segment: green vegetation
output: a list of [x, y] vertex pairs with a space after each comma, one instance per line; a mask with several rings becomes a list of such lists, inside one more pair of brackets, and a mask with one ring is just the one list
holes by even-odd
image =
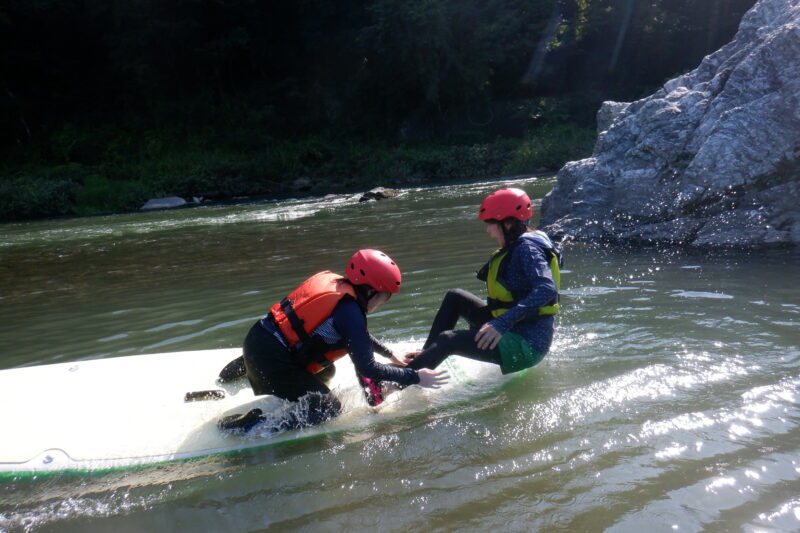
[[269, 197], [364, 190], [376, 185], [399, 186], [492, 179], [504, 175], [554, 169], [564, 161], [585, 156], [593, 138], [592, 132], [565, 125], [547, 133], [548, 137], [530, 137], [524, 141], [509, 139], [469, 144], [430, 143], [370, 144], [310, 137], [292, 140], [263, 139], [261, 145], [241, 149], [163, 142], [160, 156], [146, 156], [133, 150], [127, 158], [112, 155], [113, 146], [104, 146], [109, 153], [96, 164], [72, 162], [56, 165], [26, 166], [0, 182], [0, 216], [10, 220], [65, 215], [84, 215], [135, 210], [149, 198], [173, 195], [221, 200], [242, 196]]
[[508, 172], [514, 174], [528, 173], [534, 170], [543, 171], [560, 168], [564, 163], [573, 160], [580, 159], [589, 155], [595, 139], [595, 129], [590, 129], [567, 123], [542, 128], [537, 135], [526, 138], [514, 152], [512, 159], [504, 169]]
[[280, 196], [394, 185], [472, 180], [558, 169], [564, 162], [589, 155], [594, 139], [594, 116], [602, 99], [631, 100], [650, 93], [665, 80], [696, 65], [704, 55], [730, 40], [742, 14], [755, 0], [541, 0], [365, 0], [274, 2], [243, 0], [143, 0], [135, 2], [88, 0], [7, 0], [0, 9], [0, 214], [2, 220], [136, 210], [148, 198], [167, 195], [223, 200], [238, 196]]

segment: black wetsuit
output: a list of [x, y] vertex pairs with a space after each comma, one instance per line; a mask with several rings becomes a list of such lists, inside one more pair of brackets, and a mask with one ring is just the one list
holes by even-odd
[[[266, 318], [253, 325], [245, 339], [243, 347], [246, 375], [256, 395], [271, 394], [293, 402], [308, 394], [308, 414], [305, 419], [289, 420], [281, 426], [288, 428], [317, 424], [338, 415], [341, 410], [340, 402], [330, 394], [328, 384], [336, 371], [332, 364], [318, 374], [309, 373], [296, 353], [285, 345], [273, 322]], [[392, 381], [402, 385], [411, 385], [419, 382], [419, 376], [415, 370], [378, 363], [373, 356], [374, 339], [368, 334], [365, 314], [356, 301], [346, 297], [337, 304], [329, 320], [324, 322], [311, 336], [318, 341], [316, 347], [327, 346], [326, 350], [337, 348], [347, 348], [357, 373], [364, 377], [379, 381]], [[377, 342], [378, 351], [388, 356], [392, 353]]]
[[[452, 289], [446, 294], [436, 315], [421, 354], [408, 364], [407, 368], [419, 369], [424, 368], [434, 369], [450, 355], [455, 354], [482, 361], [500, 364], [500, 354], [498, 349], [486, 350], [478, 348], [474, 339], [480, 327], [493, 318], [486, 302], [469, 292], [459, 289]], [[460, 318], [465, 319], [469, 325], [469, 330], [453, 330]]]

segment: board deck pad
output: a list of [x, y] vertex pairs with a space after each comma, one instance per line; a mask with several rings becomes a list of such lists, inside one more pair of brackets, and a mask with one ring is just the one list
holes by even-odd
[[[506, 380], [495, 366], [454, 357], [449, 358], [440, 368], [449, 371], [450, 383], [441, 389], [434, 390], [411, 387], [392, 395], [378, 408], [369, 407], [358, 385], [352, 364], [347, 357], [339, 361], [331, 386], [344, 405], [343, 415], [318, 427], [274, 434], [256, 427], [249, 434], [241, 435], [220, 431], [216, 423], [221, 417], [259, 407], [266, 413], [288, 408], [288, 402], [269, 396], [254, 397], [246, 379], [221, 384], [216, 382], [217, 374], [228, 362], [242, 353], [237, 348], [139, 355], [0, 370], [0, 387], [3, 397], [0, 422], [5, 437], [0, 440], [0, 473], [80, 471], [104, 470], [190, 458], [268, 445], [314, 434], [361, 427], [389, 416], [403, 415], [447, 404], [489, 390]], [[196, 398], [186, 402], [186, 393], [200, 391], [222, 391], [206, 399]], [[414, 349], [413, 343], [396, 343], [391, 347], [399, 352]]]

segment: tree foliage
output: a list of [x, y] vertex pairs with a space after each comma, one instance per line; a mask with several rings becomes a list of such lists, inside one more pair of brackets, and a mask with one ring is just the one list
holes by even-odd
[[638, 97], [674, 75], [695, 66], [699, 60], [731, 38], [742, 15], [755, 0], [383, 0], [297, 0], [293, 2], [264, 2], [245, 0], [5, 0], [0, 12], [0, 148], [50, 142], [70, 124], [108, 125], [140, 132], [168, 125], [188, 136], [203, 131], [246, 127], [276, 136], [316, 133], [365, 139], [440, 138], [471, 128], [483, 128], [492, 135], [518, 131], [537, 126], [529, 111], [543, 96], [576, 103], [567, 110], [568, 119], [590, 121], [600, 99]]

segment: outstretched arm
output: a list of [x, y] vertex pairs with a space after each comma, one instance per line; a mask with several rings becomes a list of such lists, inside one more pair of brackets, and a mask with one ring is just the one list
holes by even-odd
[[419, 383], [420, 378], [415, 370], [388, 365], [377, 362], [373, 355], [373, 341], [366, 328], [366, 321], [356, 302], [349, 300], [344, 300], [337, 305], [332, 315], [335, 327], [346, 343], [347, 348], [356, 370], [362, 376], [373, 379], [393, 381], [403, 385], [410, 385]]
[[370, 333], [368, 333], [370, 340], [372, 344], [372, 348], [373, 352], [377, 353], [387, 358], [390, 358], [394, 356], [393, 352], [384, 344]]

